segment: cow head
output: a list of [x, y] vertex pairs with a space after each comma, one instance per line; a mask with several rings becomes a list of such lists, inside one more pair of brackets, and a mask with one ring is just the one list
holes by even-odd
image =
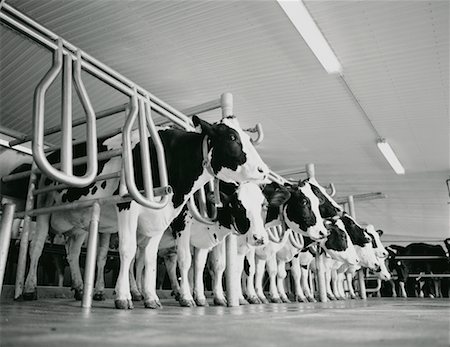
[[268, 237], [264, 225], [262, 216], [263, 208], [266, 204], [265, 199], [260, 187], [256, 184], [251, 182], [246, 182], [237, 186], [231, 183], [226, 183], [220, 182], [220, 189], [221, 201], [223, 205], [218, 211], [218, 222], [228, 228], [233, 229], [239, 234], [246, 234], [247, 243], [254, 246], [258, 246], [267, 243]]
[[348, 214], [344, 213], [341, 219], [349, 236], [355, 247], [357, 253], [360, 260], [360, 265], [368, 268], [372, 270], [376, 271], [380, 268], [379, 261], [376, 256], [372, 246], [372, 240], [369, 234]]
[[379, 259], [380, 264], [380, 268], [375, 273], [378, 278], [382, 280], [387, 281], [391, 279], [391, 274], [388, 269], [386, 265], [385, 258], [381, 258], [383, 259]]
[[396, 255], [402, 255], [405, 250], [405, 247], [396, 245], [390, 245], [385, 248], [388, 252], [388, 268], [391, 273], [396, 272], [398, 277], [398, 281], [405, 282], [408, 276], [408, 269], [404, 261], [396, 259]]
[[323, 218], [331, 218], [337, 216], [342, 216], [343, 210], [317, 181], [315, 178], [310, 178], [307, 180], [310, 184], [312, 190], [319, 200], [319, 207], [320, 213]]
[[[377, 230], [376, 232], [374, 226], [370, 224], [366, 226], [366, 232], [370, 235], [372, 242], [372, 246], [374, 250], [375, 254], [378, 258], [383, 259], [387, 257], [388, 256], [388, 252], [385, 248], [381, 242], [380, 238], [380, 234]], [[380, 230], [382, 234], [382, 232], [380, 229], [379, 232]]]
[[241, 128], [236, 118], [231, 116], [223, 118], [219, 123], [211, 124], [195, 116], [192, 119], [195, 126], [200, 128], [202, 133], [208, 136], [208, 158], [204, 158], [208, 161], [212, 171], [215, 176], [225, 182], [234, 182], [238, 183], [248, 181], [263, 181], [268, 177], [269, 171], [268, 167], [263, 161], [252, 144], [249, 137]]
[[326, 226], [330, 233], [326, 239], [326, 240], [320, 242], [322, 247], [333, 259], [344, 262], [350, 265], [355, 265], [359, 263], [359, 259], [356, 252], [355, 248], [350, 238], [345, 229], [343, 222], [339, 219], [326, 222]]
[[328, 232], [319, 211], [319, 200], [313, 192], [309, 183], [305, 181], [298, 184], [288, 187], [290, 193], [290, 197], [283, 209], [283, 215], [286, 223], [293, 231], [309, 237], [315, 240], [320, 240], [327, 236]]

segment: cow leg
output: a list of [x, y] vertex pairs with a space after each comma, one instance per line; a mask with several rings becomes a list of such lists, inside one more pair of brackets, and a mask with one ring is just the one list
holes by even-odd
[[[133, 301], [139, 301], [143, 300], [142, 291], [143, 293], [143, 275], [145, 264], [145, 247], [138, 246], [136, 251], [136, 255], [130, 265], [130, 274], [129, 272], [130, 280], [130, 288], [131, 296]], [[140, 246], [141, 244], [147, 245], [149, 241], [149, 238], [146, 238], [144, 241], [139, 242]]]
[[349, 271], [350, 272], [346, 272], [347, 285], [349, 290], [350, 298], [352, 299], [356, 299], [357, 297], [354, 290], [353, 285], [353, 276], [351, 272]]
[[30, 265], [27, 277], [25, 282], [22, 296], [24, 300], [37, 300], [37, 268], [40, 257], [48, 234], [49, 228], [49, 221], [50, 215], [46, 214], [46, 215], [37, 215], [36, 232], [31, 242], [30, 247]]
[[158, 248], [163, 232], [161, 232], [150, 238], [147, 245], [145, 249], [145, 260], [143, 288], [144, 303], [145, 307], [153, 309], [162, 308], [162, 306], [156, 293], [156, 282], [157, 256]]
[[194, 295], [195, 303], [199, 306], [209, 306], [205, 296], [204, 287], [203, 276], [207, 258], [209, 250], [207, 249], [200, 249], [196, 248], [194, 251]]
[[210, 255], [211, 259], [211, 268], [214, 275], [213, 278], [214, 305], [219, 306], [227, 306], [227, 301], [223, 291], [222, 281], [224, 272], [226, 267], [226, 259], [225, 242], [223, 241], [213, 248]]
[[266, 261], [262, 259], [261, 259], [256, 256], [255, 259], [256, 266], [255, 269], [256, 269], [255, 274], [255, 290], [258, 297], [261, 301], [261, 302], [265, 304], [270, 303], [267, 299], [264, 294], [263, 287], [263, 279], [265, 272]]
[[244, 263], [245, 255], [238, 252], [237, 255], [236, 259], [237, 265], [237, 272], [239, 275], [240, 280], [239, 283], [238, 289], [239, 293], [239, 305], [248, 305], [249, 303], [245, 298], [243, 294], [242, 283], [242, 276], [244, 267]]
[[57, 277], [58, 278], [57, 282], [57, 286], [59, 287], [63, 287], [64, 277], [64, 260], [63, 256], [58, 255], [54, 255], [53, 258], [53, 262], [55, 266]]
[[[132, 299], [130, 291], [129, 278], [130, 266], [136, 254], [137, 240], [136, 235], [138, 218], [137, 217], [137, 213], [133, 214], [132, 211], [126, 210], [118, 212], [119, 247], [120, 261], [119, 273], [115, 288], [116, 295], [115, 302], [115, 307], [118, 309], [133, 309]], [[133, 208], [132, 204], [129, 209]]]
[[298, 257], [294, 257], [292, 260], [291, 265], [291, 273], [294, 281], [294, 285], [295, 301], [299, 302], [303, 302], [307, 303], [309, 301], [308, 300], [305, 295], [301, 286], [300, 281], [301, 277], [300, 262]]
[[178, 302], [180, 299], [180, 287], [176, 271], [177, 265], [177, 255], [176, 253], [172, 253], [164, 256], [164, 260], [168, 276], [171, 284], [172, 292], [175, 297], [175, 298]]
[[81, 300], [83, 295], [83, 282], [79, 262], [81, 247], [84, 241], [87, 234], [84, 230], [79, 229], [77, 230], [73, 230], [71, 235], [68, 239], [66, 243], [66, 247], [67, 259], [71, 273], [72, 283], [72, 287], [71, 287], [74, 292], [74, 298], [77, 300]]
[[277, 269], [276, 254], [272, 254], [267, 260], [266, 265], [266, 269], [268, 273], [269, 277], [269, 285], [270, 301], [273, 303], [282, 303], [282, 301], [278, 292], [276, 283]]
[[309, 266], [304, 267], [302, 265], [300, 269], [301, 275], [300, 279], [303, 292], [309, 302], [317, 302], [317, 301], [314, 297], [314, 295], [310, 288], [309, 277], [310, 277], [310, 273]]
[[336, 297], [335, 297], [331, 288], [331, 270], [327, 265], [325, 272], [325, 279], [327, 296], [329, 300], [336, 300]]
[[344, 288], [344, 280], [345, 275], [342, 273], [337, 272], [337, 287], [339, 295], [342, 299], [346, 299], [346, 296]]
[[192, 261], [192, 257], [190, 247], [190, 222], [186, 220], [186, 225], [184, 230], [180, 233], [177, 239], [177, 260], [180, 272], [181, 279], [180, 282], [180, 298], [179, 300], [180, 306], [187, 307], [192, 307], [196, 306], [195, 302], [192, 295], [189, 280], [189, 270], [191, 266]]
[[337, 270], [333, 269], [331, 271], [331, 277], [332, 291], [337, 300], [345, 300], [345, 297], [340, 294], [338, 287], [338, 277]]
[[255, 273], [256, 269], [255, 260], [255, 253], [254, 249], [250, 249], [245, 256], [247, 260], [248, 264], [248, 275], [246, 279], [246, 283], [245, 294], [247, 301], [251, 304], [261, 304], [262, 302], [259, 298], [256, 293], [255, 286]]
[[100, 301], [105, 300], [105, 296], [104, 292], [105, 288], [104, 277], [104, 269], [107, 259], [109, 247], [110, 238], [111, 234], [109, 233], [100, 233], [99, 238], [98, 248], [97, 255], [97, 274], [94, 293], [93, 300]]
[[406, 290], [405, 287], [405, 282], [401, 281], [399, 281], [400, 296], [404, 298], [408, 297], [407, 296]]
[[443, 297], [442, 295], [440, 283], [440, 279], [435, 278], [431, 279], [433, 280], [435, 295], [436, 298]]
[[282, 302], [287, 303], [292, 302], [288, 299], [284, 285], [284, 282], [287, 276], [285, 262], [281, 260], [277, 260], [277, 290], [279, 294], [282, 301]]
[[389, 279], [389, 282], [391, 286], [392, 293], [392, 297], [397, 297], [396, 286], [395, 282], [393, 282], [395, 281], [391, 279], [390, 281]]

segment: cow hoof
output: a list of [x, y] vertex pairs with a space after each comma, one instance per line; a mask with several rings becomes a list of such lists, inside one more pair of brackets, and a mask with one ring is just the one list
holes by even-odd
[[261, 297], [259, 298], [263, 304], [269, 304], [269, 300], [268, 299], [264, 297]]
[[297, 295], [295, 297], [295, 301], [298, 302], [308, 303], [308, 299], [305, 297], [301, 297]]
[[357, 296], [354, 294], [350, 294], [350, 298], [353, 299], [357, 299]]
[[94, 294], [93, 299], [95, 301], [105, 301], [105, 294], [102, 292], [98, 292]]
[[282, 296], [281, 299], [283, 303], [291, 303], [291, 302], [288, 298], [287, 296]]
[[23, 300], [28, 301], [37, 300], [38, 296], [37, 298], [37, 290], [32, 291], [34, 292], [23, 293], [22, 298], [23, 296]]
[[248, 297], [247, 300], [249, 304], [262, 304], [261, 300], [256, 296], [251, 296], [253, 297]]
[[203, 299], [196, 298], [195, 300], [195, 304], [200, 307], [205, 307], [209, 306], [208, 302], [207, 302], [206, 298], [201, 298]]
[[339, 300], [346, 300], [345, 297], [340, 296], [336, 296], [336, 299]]
[[179, 303], [181, 307], [195, 307], [196, 305], [195, 301], [192, 299], [188, 299], [181, 297], [180, 296]]
[[145, 308], [154, 309], [162, 309], [162, 305], [159, 300], [145, 300], [144, 303]]
[[283, 303], [282, 299], [278, 297], [272, 297], [270, 300], [271, 303], [276, 303], [278, 304]]
[[171, 296], [174, 296], [175, 300], [178, 301], [180, 300], [181, 294], [178, 292], [172, 291], [171, 294]]
[[239, 305], [249, 305], [249, 302], [244, 298], [239, 298]]
[[215, 296], [214, 301], [214, 305], [217, 306], [227, 306], [227, 300], [224, 298], [216, 298]]
[[131, 293], [132, 301], [137, 301], [135, 302], [142, 301], [143, 299], [143, 298], [142, 294], [138, 292], [134, 292], [132, 291]]
[[75, 300], [80, 301], [82, 300], [83, 294], [83, 289], [72, 289], [74, 292], [74, 296]]
[[335, 301], [336, 299], [336, 297], [335, 296], [331, 294], [327, 294], [327, 298], [331, 301]]
[[317, 301], [315, 298], [311, 296], [312, 297], [307, 297], [307, 299], [309, 302], [316, 303]]
[[133, 309], [134, 307], [132, 301], [129, 299], [116, 299], [115, 301], [115, 305], [116, 309], [123, 309], [121, 310]]

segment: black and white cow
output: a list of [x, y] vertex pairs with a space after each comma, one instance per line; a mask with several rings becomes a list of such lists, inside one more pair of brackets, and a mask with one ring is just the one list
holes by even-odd
[[[217, 219], [214, 225], [207, 225], [194, 220], [186, 208], [171, 224], [172, 233], [164, 233], [162, 244], [170, 244], [165, 238], [175, 238], [177, 245], [177, 258], [181, 276], [180, 286], [173, 289], [179, 300], [181, 306], [207, 306], [203, 283], [203, 274], [208, 253], [213, 248], [223, 243], [226, 236], [232, 233], [243, 236], [249, 245], [256, 246], [267, 243], [267, 235], [262, 218], [262, 214], [266, 201], [261, 189], [255, 182], [245, 182], [238, 185], [230, 183], [219, 182], [222, 207], [217, 207]], [[195, 301], [192, 295], [188, 278], [188, 272], [191, 266], [191, 245], [194, 249], [194, 293]], [[214, 304], [219, 305], [226, 305], [226, 300], [221, 286], [214, 286]], [[224, 267], [221, 263], [215, 268], [216, 276], [221, 282]], [[176, 272], [171, 269], [169, 273]]]
[[[441, 282], [438, 277], [434, 278], [411, 278], [408, 282], [408, 275], [412, 273], [415, 274], [450, 274], [450, 259], [444, 248], [440, 245], [434, 245], [423, 243], [411, 243], [405, 247], [392, 245], [387, 248], [391, 255], [389, 263], [392, 270], [396, 272], [402, 297], [407, 297], [407, 292], [404, 285], [410, 282], [411, 286], [411, 292], [416, 292], [417, 297], [443, 297], [441, 286]], [[398, 259], [399, 256], [432, 256], [443, 257], [440, 259], [418, 260]], [[444, 282], [448, 296], [448, 286], [445, 278]], [[395, 287], [393, 287], [393, 297], [395, 292]]]
[[[99, 232], [111, 233], [119, 230], [120, 270], [115, 289], [116, 294], [115, 307], [121, 309], [133, 309], [130, 290], [129, 277], [130, 265], [135, 256], [138, 239], [142, 249], [145, 249], [145, 284], [143, 288], [144, 304], [149, 308], [161, 307], [155, 288], [156, 278], [156, 259], [159, 242], [164, 232], [183, 207], [192, 194], [214, 177], [229, 182], [260, 181], [268, 176], [268, 167], [262, 160], [253, 146], [248, 135], [242, 130], [236, 118], [231, 116], [223, 118], [219, 123], [211, 124], [195, 116], [191, 119], [199, 132], [189, 132], [177, 129], [166, 128], [158, 131], [164, 146], [169, 180], [172, 191], [168, 205], [158, 210], [146, 208], [135, 201], [102, 207], [99, 226]], [[37, 264], [50, 224], [57, 233], [68, 233], [72, 241], [67, 249], [74, 254], [79, 248], [81, 235], [85, 235], [89, 222], [89, 209], [79, 209], [37, 216], [37, 236], [31, 245], [30, 251], [31, 257], [30, 270], [25, 283], [24, 297], [36, 298], [36, 272]], [[119, 179], [96, 182], [84, 188], [71, 188], [38, 197], [38, 207], [68, 202], [106, 197], [118, 193]], [[135, 165], [135, 179], [138, 189], [143, 189], [143, 180], [140, 162], [140, 146], [136, 146], [139, 141], [136, 131], [132, 137], [133, 157]], [[104, 174], [120, 171], [122, 164], [121, 157], [99, 162], [98, 174]], [[111, 138], [98, 140], [99, 151], [121, 148], [122, 136], [118, 135]], [[74, 147], [74, 158], [85, 155], [85, 145], [79, 145]], [[157, 160], [153, 142], [149, 140], [152, 161]], [[155, 187], [159, 184], [158, 170], [152, 170]], [[86, 166], [81, 165], [74, 169], [74, 174], [82, 174]], [[58, 162], [59, 152], [49, 156], [49, 162]], [[52, 184], [49, 179], [41, 178], [40, 186]], [[207, 145], [207, 157], [203, 157], [203, 145]], [[153, 167], [157, 166], [156, 161], [152, 163]]]

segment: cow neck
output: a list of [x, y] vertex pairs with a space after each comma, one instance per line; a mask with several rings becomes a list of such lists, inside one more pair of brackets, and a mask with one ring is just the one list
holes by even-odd
[[[194, 192], [194, 185], [200, 187], [207, 183], [213, 177], [208, 170], [204, 167], [203, 145], [206, 141], [206, 146], [208, 146], [208, 142], [202, 134], [191, 132], [186, 132], [170, 129], [160, 133], [166, 152], [170, 154], [167, 163], [167, 168], [169, 179], [169, 183], [173, 189], [173, 195], [172, 199], [175, 209], [184, 204]], [[177, 136], [177, 141], [172, 140]]]

